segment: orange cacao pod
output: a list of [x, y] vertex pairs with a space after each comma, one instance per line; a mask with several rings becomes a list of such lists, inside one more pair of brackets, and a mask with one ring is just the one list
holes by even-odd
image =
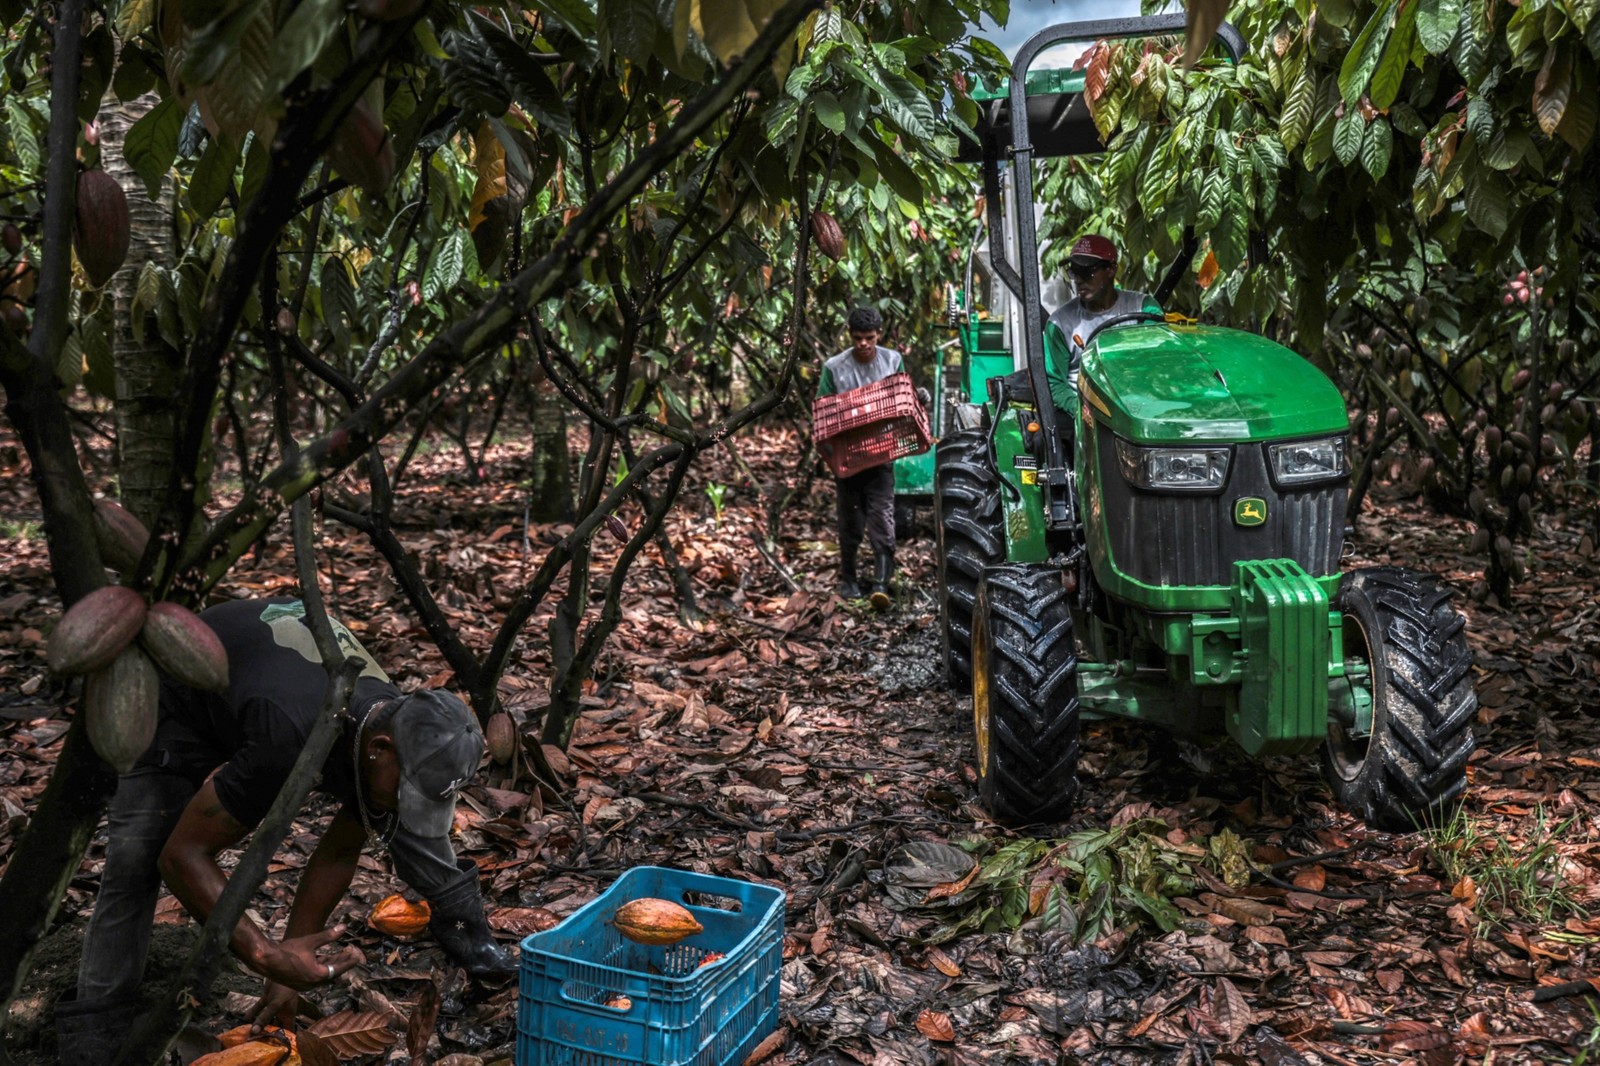
[[384, 127], [382, 115], [382, 83], [376, 81], [377, 91], [375, 99], [371, 90], [353, 106], [336, 133], [325, 155], [326, 160], [341, 176], [374, 197], [382, 197], [389, 189], [395, 177], [395, 161], [392, 141]]
[[431, 909], [427, 901], [411, 902], [397, 894], [386, 897], [375, 906], [369, 918], [369, 925], [378, 931], [390, 936], [411, 936], [423, 932], [427, 927], [431, 918]]
[[51, 669], [58, 674], [73, 675], [90, 673], [108, 665], [128, 646], [144, 623], [146, 608], [143, 597], [129, 587], [112, 585], [100, 588], [82, 598], [67, 610], [51, 635], [47, 647], [47, 659]]
[[103, 562], [120, 573], [127, 575], [135, 571], [148, 542], [149, 534], [141, 521], [119, 504], [109, 499], [97, 499], [94, 503], [94, 522], [96, 538]]
[[643, 898], [630, 901], [618, 909], [612, 923], [623, 936], [642, 944], [661, 946], [673, 944], [702, 931], [703, 927], [685, 907], [671, 901], [657, 898]]
[[275, 1025], [267, 1025], [258, 1033], [252, 1032], [252, 1024], [246, 1023], [219, 1034], [218, 1039], [224, 1050], [257, 1040], [264, 1042], [269, 1040], [273, 1042], [286, 1041], [292, 1049], [295, 1045], [295, 1035]]
[[109, 665], [90, 674], [86, 683], [83, 704], [89, 740], [96, 753], [120, 773], [126, 773], [149, 747], [155, 732], [159, 711], [159, 676], [154, 664], [137, 644], [129, 644]]
[[193, 1060], [190, 1066], [277, 1066], [290, 1056], [293, 1049], [287, 1044], [257, 1039], [236, 1044], [221, 1051], [208, 1054]]
[[189, 609], [171, 602], [160, 602], [149, 607], [138, 640], [158, 667], [183, 684], [203, 690], [218, 691], [226, 689], [229, 677], [227, 652], [212, 628]]
[[837, 221], [825, 211], [818, 211], [813, 213], [811, 220], [814, 239], [819, 250], [835, 262], [843, 258], [845, 245], [842, 230]]
[[515, 727], [509, 715], [502, 710], [491, 716], [486, 729], [486, 746], [495, 764], [504, 764], [511, 760], [516, 751], [517, 741]]
[[83, 171], [78, 175], [72, 245], [91, 284], [97, 287], [104, 286], [122, 265], [127, 255], [130, 237], [128, 204], [125, 192], [115, 178], [104, 171], [96, 169]]

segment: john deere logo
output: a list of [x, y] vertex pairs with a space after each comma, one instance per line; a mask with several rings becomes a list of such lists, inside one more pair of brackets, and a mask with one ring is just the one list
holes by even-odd
[[1244, 497], [1236, 500], [1234, 507], [1234, 520], [1236, 525], [1244, 527], [1258, 526], [1266, 522], [1267, 512], [1267, 506], [1265, 500], [1257, 497]]

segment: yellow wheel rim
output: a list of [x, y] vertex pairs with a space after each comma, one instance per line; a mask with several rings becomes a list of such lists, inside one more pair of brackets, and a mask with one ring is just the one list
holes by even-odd
[[977, 771], [980, 777], [987, 777], [990, 740], [990, 704], [986, 598], [981, 588], [972, 620], [970, 658]]

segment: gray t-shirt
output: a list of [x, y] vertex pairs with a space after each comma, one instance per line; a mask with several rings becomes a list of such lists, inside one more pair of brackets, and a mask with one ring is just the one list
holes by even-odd
[[878, 345], [874, 359], [864, 364], [855, 358], [853, 348], [847, 348], [825, 362], [819, 386], [819, 395], [835, 395], [877, 382], [903, 369], [903, 360], [900, 352]]

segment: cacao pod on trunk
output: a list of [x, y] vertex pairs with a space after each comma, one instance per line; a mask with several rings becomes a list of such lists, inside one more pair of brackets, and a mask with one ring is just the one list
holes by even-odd
[[643, 898], [630, 901], [619, 908], [611, 923], [623, 936], [642, 944], [660, 946], [673, 944], [702, 931], [703, 927], [685, 907], [668, 900], [656, 898]]
[[107, 499], [97, 499], [94, 503], [94, 522], [97, 544], [104, 563], [125, 576], [133, 574], [147, 546], [149, 534], [141, 521], [119, 504]]
[[68, 609], [50, 636], [47, 647], [47, 662], [54, 673], [70, 676], [93, 672], [111, 664], [137, 635], [145, 620], [146, 606], [142, 595], [124, 586], [105, 586], [85, 596]]
[[221, 691], [227, 688], [229, 673], [227, 652], [213, 629], [189, 609], [175, 603], [161, 602], [149, 607], [139, 636], [140, 642], [157, 666], [179, 682], [194, 688], [211, 691]]
[[83, 704], [89, 739], [96, 753], [120, 773], [127, 773], [150, 746], [157, 725], [159, 700], [159, 676], [154, 664], [137, 644], [130, 644], [107, 666], [90, 674], [86, 683]]
[[375, 906], [368, 920], [371, 927], [382, 933], [393, 936], [411, 936], [424, 932], [431, 919], [431, 907], [426, 901], [412, 902], [397, 894], [386, 897]]
[[91, 284], [98, 288], [105, 285], [125, 261], [130, 241], [129, 210], [125, 192], [115, 178], [104, 171], [96, 169], [83, 171], [78, 175], [73, 232], [73, 247]]
[[510, 761], [516, 753], [517, 742], [515, 727], [509, 715], [502, 710], [490, 717], [486, 730], [486, 746], [494, 763], [502, 765]]
[[814, 239], [818, 249], [832, 260], [837, 261], [843, 257], [845, 247], [844, 236], [839, 224], [831, 215], [824, 211], [813, 212], [811, 221]]

